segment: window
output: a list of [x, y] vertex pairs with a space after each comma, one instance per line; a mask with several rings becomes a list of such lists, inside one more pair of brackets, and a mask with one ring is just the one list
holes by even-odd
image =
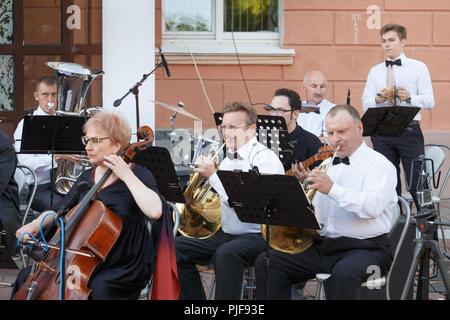
[[[281, 48], [281, 25], [280, 16], [282, 1], [276, 0], [198, 0], [194, 1], [184, 0], [164, 0], [162, 6], [162, 28], [163, 32], [162, 49], [170, 59], [171, 53], [186, 53], [188, 47], [193, 53], [206, 54], [213, 54], [222, 64], [218, 54], [231, 55], [235, 54], [235, 43], [240, 55], [244, 55], [244, 61], [251, 62], [245, 59], [245, 55], [268, 55], [285, 55], [291, 58], [294, 54], [293, 50], [286, 50]], [[261, 63], [261, 59], [257, 59], [253, 62]], [[207, 60], [211, 63], [211, 59], [206, 56]], [[177, 64], [176, 60], [171, 62]]]
[[[37, 79], [46, 74], [53, 74], [53, 71], [44, 63], [50, 61], [59, 61], [74, 62], [91, 66], [101, 69], [101, 24], [102, 0], [54, 0], [50, 1], [34, 0], [0, 0], [0, 117], [5, 118], [0, 124], [0, 128], [11, 138], [17, 124], [27, 111], [36, 107], [36, 102], [33, 96]], [[89, 90], [84, 106], [101, 105], [101, 77], [97, 77]], [[75, 13], [68, 9], [74, 6], [79, 9], [81, 24], [79, 28], [73, 27], [70, 23]]]

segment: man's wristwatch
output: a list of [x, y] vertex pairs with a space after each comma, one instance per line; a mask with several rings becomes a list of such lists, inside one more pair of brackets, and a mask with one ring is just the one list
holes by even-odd
[[405, 102], [410, 104], [411, 102], [411, 97], [408, 97], [405, 101]]

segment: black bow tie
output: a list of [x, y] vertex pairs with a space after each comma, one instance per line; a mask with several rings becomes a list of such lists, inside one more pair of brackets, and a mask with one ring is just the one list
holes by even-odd
[[400, 66], [402, 65], [401, 60], [402, 59], [398, 59], [394, 61], [392, 60], [387, 60], [386, 59], [385, 64], [387, 68], [390, 64], [392, 66], [395, 65]]
[[347, 165], [349, 165], [350, 164], [349, 159], [348, 157], [342, 158], [342, 159], [338, 157], [335, 157], [332, 164], [335, 165], [340, 164], [338, 163], [343, 163]]
[[228, 149], [227, 148], [226, 156], [231, 160], [235, 159], [242, 160], [244, 159], [239, 155], [239, 153], [237, 152], [233, 152]]

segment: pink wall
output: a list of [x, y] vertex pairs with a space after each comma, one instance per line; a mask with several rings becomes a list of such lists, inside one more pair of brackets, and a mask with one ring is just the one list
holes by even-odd
[[[436, 105], [432, 111], [422, 111], [422, 129], [427, 130], [450, 130], [449, 117], [450, 113], [445, 103], [450, 100], [450, 32], [450, 1], [440, 0], [419, 1], [413, 0], [284, 0], [284, 27], [283, 48], [295, 49], [296, 53], [292, 65], [244, 65], [243, 70], [252, 102], [269, 102], [276, 88], [285, 87], [298, 91], [303, 98], [301, 83], [306, 71], [313, 69], [323, 70], [329, 80], [328, 99], [336, 103], [345, 103], [348, 87], [351, 91], [351, 104], [361, 111], [361, 97], [367, 75], [371, 67], [384, 59], [380, 46], [379, 29], [368, 29], [367, 22], [371, 22], [373, 11], [367, 14], [367, 7], [374, 5], [380, 9], [380, 26], [389, 23], [398, 23], [403, 25], [409, 30], [405, 55], [420, 60], [427, 64], [432, 78]], [[180, 101], [185, 102], [186, 110], [207, 120], [207, 126], [213, 126], [213, 118], [205, 99], [194, 66], [190, 65], [171, 65], [172, 78], [168, 78], [164, 75], [158, 75], [156, 83], [156, 100], [175, 105]], [[220, 65], [200, 65], [199, 69], [215, 111], [220, 111], [224, 104], [233, 100], [249, 101], [243, 84], [238, 66]], [[171, 127], [169, 118], [172, 112], [160, 109], [156, 114], [157, 128]], [[157, 46], [161, 41], [161, 5], [157, 0]], [[177, 120], [177, 127], [192, 127], [194, 123], [188, 118], [180, 116]], [[264, 112], [260, 106], [257, 111]]]

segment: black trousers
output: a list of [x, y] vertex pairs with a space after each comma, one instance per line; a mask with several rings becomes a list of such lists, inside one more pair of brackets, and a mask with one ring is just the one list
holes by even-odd
[[241, 296], [244, 268], [253, 266], [256, 258], [261, 252], [265, 251], [265, 242], [260, 233], [254, 233], [239, 235], [233, 235], [224, 233], [221, 229], [210, 237], [205, 239], [195, 239], [182, 236], [178, 236], [175, 240], [178, 272], [181, 290], [180, 291], [180, 299], [206, 299], [205, 293], [196, 264], [205, 265], [212, 263], [215, 271], [216, 286], [215, 293], [215, 298], [219, 300], [238, 300]]
[[[329, 273], [333, 275], [323, 283], [327, 299], [353, 300], [357, 299], [360, 286], [373, 272], [371, 266], [379, 269], [380, 275], [384, 275], [389, 269], [394, 254], [389, 239], [383, 238], [379, 241], [354, 239], [344, 237], [333, 239], [317, 237], [313, 245], [304, 252], [293, 254], [285, 253], [275, 250], [270, 250], [269, 261], [269, 299], [282, 299], [287, 300], [291, 299], [291, 286], [296, 283], [315, 278], [316, 273]], [[255, 262], [256, 278], [256, 293], [258, 299], [267, 299], [266, 292], [267, 285], [266, 280], [266, 266], [265, 253], [261, 253]]]
[[[406, 177], [407, 183], [411, 185], [411, 190], [416, 190], [418, 179], [418, 172], [420, 167], [420, 163], [415, 162], [413, 170], [413, 178], [410, 182], [411, 167], [412, 161], [419, 158], [420, 155], [424, 155], [424, 139], [422, 131], [419, 124], [410, 124], [405, 130], [405, 132], [399, 137], [390, 137], [374, 135], [371, 138], [374, 150], [379, 152], [385, 156], [389, 160], [393, 163], [397, 171], [397, 194], [401, 196], [402, 190], [401, 191], [400, 168], [400, 161], [401, 161]], [[416, 196], [415, 191], [411, 194], [415, 198]]]
[[[53, 191], [51, 182], [46, 184], [38, 184], [34, 200], [31, 206], [32, 209], [38, 212], [42, 212], [47, 210], [51, 208], [63, 198], [62, 196]], [[29, 196], [31, 196], [31, 190], [33, 187], [33, 185], [30, 185], [30, 189]]]

